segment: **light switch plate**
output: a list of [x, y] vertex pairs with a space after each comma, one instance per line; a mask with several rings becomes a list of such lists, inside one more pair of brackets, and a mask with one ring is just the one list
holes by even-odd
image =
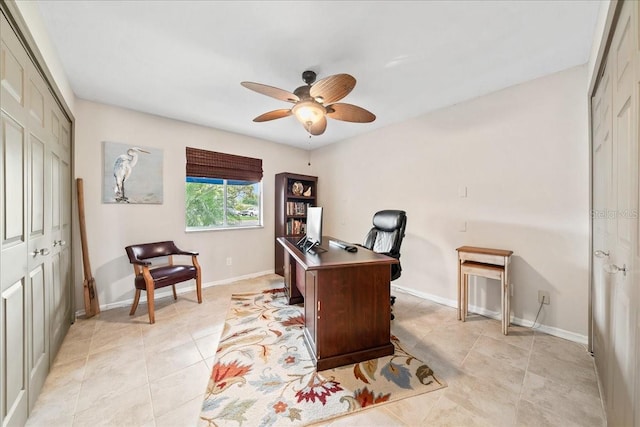
[[460, 198], [466, 198], [467, 196], [467, 187], [465, 186], [459, 186], [458, 190], [458, 194]]

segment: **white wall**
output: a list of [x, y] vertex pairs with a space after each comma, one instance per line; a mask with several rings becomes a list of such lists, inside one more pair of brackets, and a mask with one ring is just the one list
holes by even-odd
[[75, 96], [70, 83], [63, 68], [56, 49], [51, 42], [49, 35], [41, 16], [37, 3], [34, 1], [18, 1], [15, 2], [26, 24], [28, 25], [29, 31], [35, 42], [39, 51], [43, 58], [54, 80], [72, 113], [74, 113]]
[[[133, 296], [133, 270], [127, 259], [124, 248], [131, 244], [174, 239], [179, 247], [200, 252], [199, 261], [203, 270], [203, 283], [223, 282], [232, 278], [274, 271], [274, 175], [280, 172], [308, 173], [308, 151], [240, 135], [78, 99], [76, 105], [75, 176], [84, 179], [88, 243], [92, 269], [97, 282], [100, 304], [105, 305], [130, 300]], [[263, 185], [264, 227], [259, 229], [232, 230], [185, 233], [184, 201], [186, 146], [263, 159], [264, 180]], [[164, 162], [164, 203], [160, 205], [125, 204], [102, 204], [102, 141], [118, 142], [163, 150]], [[82, 310], [82, 278], [80, 244], [76, 241], [76, 309]], [[226, 257], [232, 257], [232, 266], [226, 266]], [[186, 283], [182, 287], [193, 287], [193, 283]]]
[[[319, 177], [319, 203], [325, 207], [325, 233], [350, 241], [360, 241], [370, 228], [372, 214], [379, 209], [405, 209], [408, 216], [407, 234], [402, 247], [403, 276], [393, 284], [442, 302], [456, 305], [456, 248], [463, 245], [489, 247], [514, 250], [511, 276], [516, 290], [512, 302], [513, 314], [525, 324], [534, 320], [538, 307], [537, 290], [550, 291], [551, 304], [544, 307], [539, 320], [552, 332], [586, 342], [587, 327], [589, 238], [589, 170], [585, 65], [516, 86], [314, 151], [312, 157], [313, 169]], [[471, 290], [471, 303], [497, 313], [501, 309], [497, 282], [477, 279], [478, 286]], [[467, 186], [468, 198], [458, 196], [460, 186]], [[467, 232], [458, 231], [461, 222], [466, 222]]]

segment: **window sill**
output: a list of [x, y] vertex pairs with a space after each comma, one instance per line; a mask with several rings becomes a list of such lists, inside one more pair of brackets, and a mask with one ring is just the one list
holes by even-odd
[[263, 229], [265, 225], [251, 225], [249, 226], [228, 227], [214, 228], [189, 228], [185, 230], [186, 233], [190, 233], [220, 231], [233, 231], [238, 230], [259, 229]]

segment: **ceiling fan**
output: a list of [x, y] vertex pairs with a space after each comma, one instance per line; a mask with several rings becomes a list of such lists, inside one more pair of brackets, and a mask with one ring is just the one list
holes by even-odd
[[282, 89], [258, 83], [243, 81], [241, 85], [256, 92], [287, 102], [294, 103], [293, 107], [289, 109], [280, 109], [267, 112], [253, 119], [254, 122], [264, 122], [294, 115], [311, 135], [320, 135], [324, 133], [327, 123], [326, 117], [347, 122], [367, 123], [375, 120], [376, 116], [367, 110], [352, 104], [337, 102], [349, 94], [356, 84], [356, 79], [348, 74], [337, 74], [322, 79], [315, 83], [316, 73], [312, 71], [303, 71], [302, 76], [303, 81], [307, 84], [297, 88], [292, 93]]

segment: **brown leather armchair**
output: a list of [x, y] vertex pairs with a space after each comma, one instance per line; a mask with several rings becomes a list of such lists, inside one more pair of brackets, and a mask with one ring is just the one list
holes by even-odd
[[[201, 269], [197, 259], [198, 252], [184, 251], [176, 246], [173, 241], [162, 241], [164, 242], [149, 243], [127, 246], [125, 249], [130, 261], [134, 268], [135, 278], [134, 283], [136, 291], [130, 315], [134, 314], [137, 308], [142, 290], [147, 291], [148, 309], [149, 319], [151, 324], [155, 323], [154, 306], [154, 290], [171, 285], [173, 289], [173, 297], [177, 299], [175, 284], [193, 279], [196, 281], [196, 286], [198, 303], [202, 303], [201, 280]], [[173, 255], [191, 256], [191, 265], [174, 264]], [[161, 257], [168, 257], [168, 264], [159, 265], [154, 267], [152, 262], [147, 260]]]

